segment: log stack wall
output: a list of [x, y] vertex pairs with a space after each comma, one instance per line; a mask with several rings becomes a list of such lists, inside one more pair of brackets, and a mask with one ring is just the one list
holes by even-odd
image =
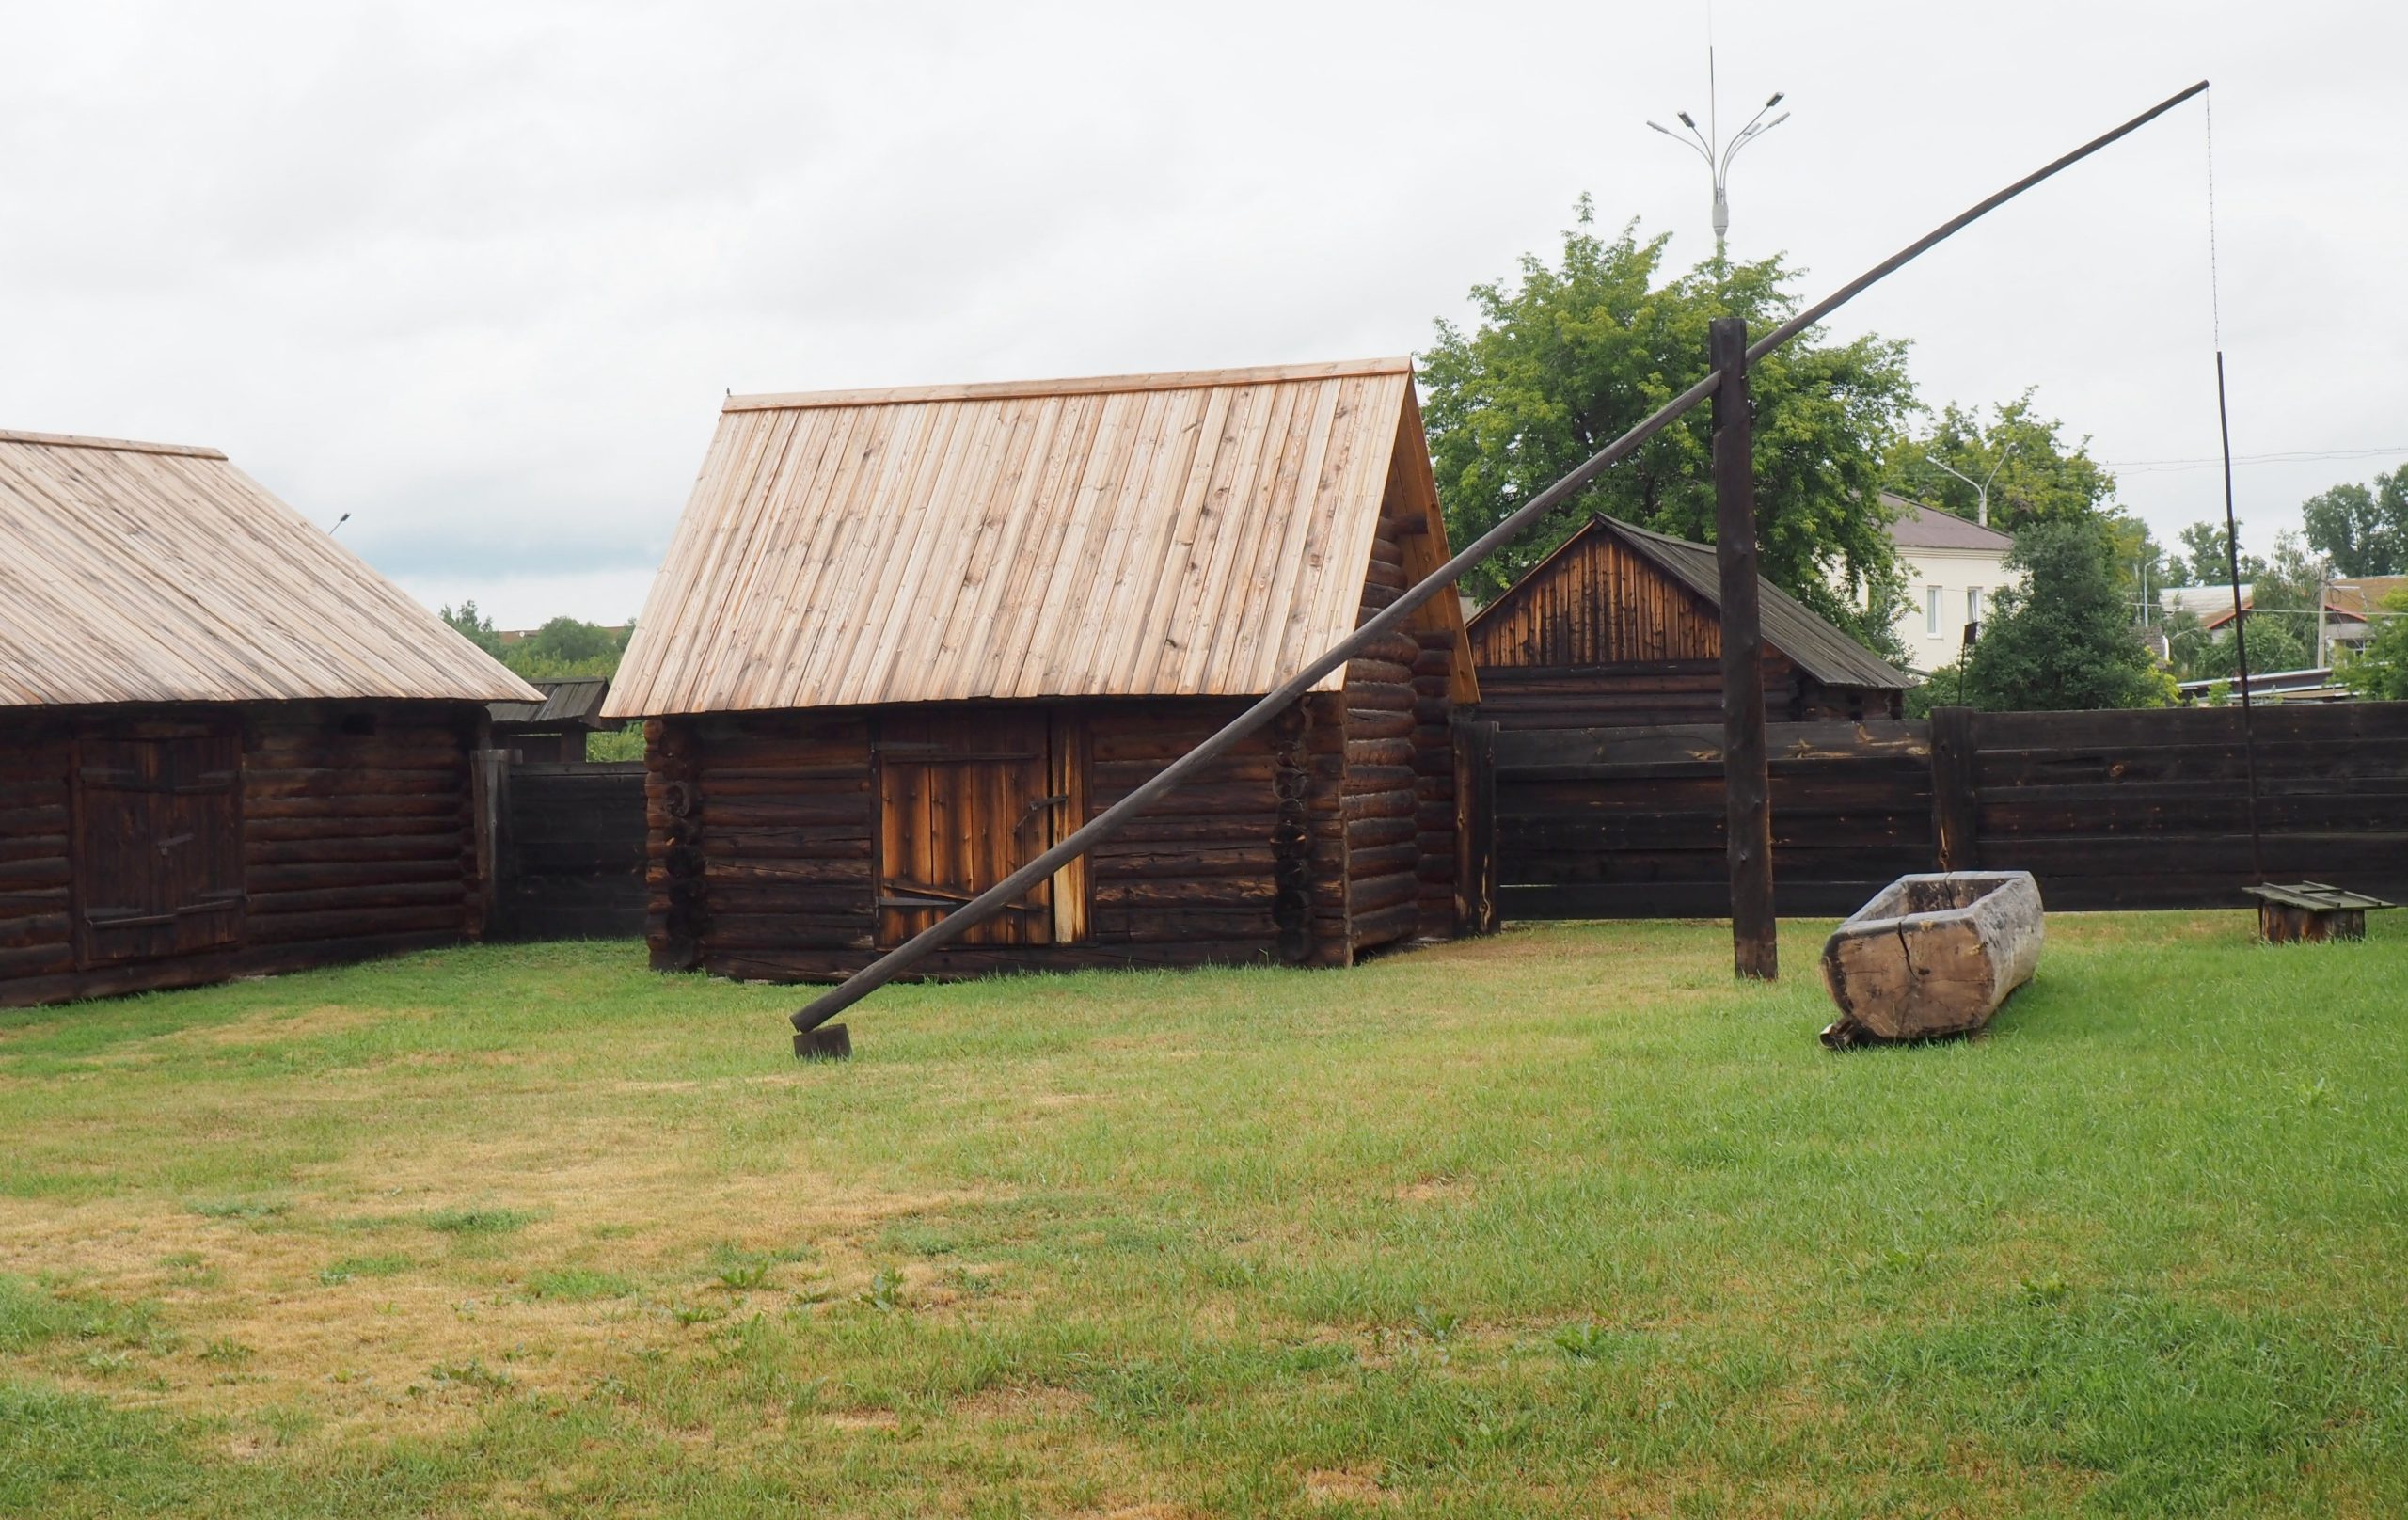
[[[1504, 919], [1721, 916], [1729, 911], [1727, 843], [1720, 723], [1586, 730], [1499, 731], [1495, 741], [1499, 910]], [[1931, 868], [1930, 738], [1924, 723], [1767, 725], [1776, 906], [1782, 913], [1822, 915], [1849, 913], [1900, 874]]]
[[[880, 953], [877, 733], [886, 714], [929, 711], [899, 709], [657, 720], [647, 725], [645, 930], [654, 967], [766, 980], [823, 980], [850, 974]], [[1347, 714], [1338, 693], [1314, 697], [1138, 816], [1069, 879], [1084, 885], [1084, 935], [1073, 942], [952, 946], [924, 963], [923, 974], [942, 979], [1003, 970], [1257, 962], [1340, 965], [1350, 958]], [[1066, 704], [1054, 716], [1056, 734], [1075, 734], [1081, 773], [1067, 790], [1083, 799], [1079, 823], [1116, 804], [1243, 709], [1228, 698]], [[964, 819], [972, 831], [1019, 827], [1021, 819]], [[1400, 819], [1410, 850], [1412, 819]]]
[[[2051, 910], [2147, 910], [2248, 906], [2240, 889], [2253, 883], [2245, 750], [2238, 708], [2069, 713], [1984, 713], [1941, 708], [1930, 721], [1780, 724], [1769, 727], [1777, 900], [1782, 912], [1816, 916], [1849, 913], [1895, 876], [1928, 870], [2031, 870]], [[1499, 897], [1505, 918], [1718, 916], [1728, 910], [1719, 724], [1499, 733], [1495, 748]], [[2260, 707], [2257, 715], [2257, 814], [2265, 876], [2276, 881], [2315, 879], [2396, 900], [2408, 900], [2408, 703]]]
[[645, 768], [642, 762], [593, 763], [578, 760], [513, 763], [509, 769], [498, 859], [499, 863], [499, 918], [488, 929], [496, 939], [638, 938], [644, 932], [646, 910]]
[[[303, 704], [53, 710], [25, 722], [0, 752], [0, 1005], [41, 1004], [347, 961], [472, 939], [483, 931], [484, 895], [470, 767], [485, 711], [480, 704]], [[72, 824], [78, 742], [167, 726], [239, 733], [239, 922], [221, 942], [187, 953], [100, 959], [80, 948], [73, 927], [84, 881]]]
[[38, 996], [10, 996], [11, 989], [72, 972], [71, 826], [72, 749], [66, 733], [35, 731], [0, 749], [0, 1005], [45, 1000]]

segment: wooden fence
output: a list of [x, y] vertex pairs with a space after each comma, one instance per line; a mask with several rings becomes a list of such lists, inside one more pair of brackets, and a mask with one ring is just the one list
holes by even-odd
[[544, 763], [507, 766], [498, 788], [493, 937], [524, 940], [565, 938], [637, 938], [643, 933], [645, 908], [644, 766], [641, 763]]
[[[1782, 913], [1814, 916], [1848, 913], [1898, 874], [1937, 869], [2031, 869], [2052, 910], [2240, 907], [2252, 876], [2246, 760], [2238, 708], [1990, 714], [1952, 707], [1925, 721], [1778, 724], [1768, 726], [1776, 894]], [[1499, 908], [1503, 918], [1640, 917], [1728, 913], [1719, 724], [1501, 732], [1493, 738]], [[2272, 879], [2319, 879], [2393, 898], [2408, 898], [2408, 704], [2350, 704], [2258, 709], [2257, 809], [2265, 871]]]

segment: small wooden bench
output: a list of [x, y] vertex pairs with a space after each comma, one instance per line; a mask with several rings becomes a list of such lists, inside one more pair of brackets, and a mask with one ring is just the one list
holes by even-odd
[[2243, 889], [2259, 901], [2260, 939], [2269, 943], [2365, 939], [2367, 910], [2395, 907], [2390, 902], [2317, 882], [2299, 882], [2289, 884], [2268, 884]]

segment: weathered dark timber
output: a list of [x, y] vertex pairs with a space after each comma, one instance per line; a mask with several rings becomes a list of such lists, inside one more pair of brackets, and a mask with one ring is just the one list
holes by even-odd
[[[1781, 913], [1846, 913], [1896, 876], [1939, 869], [2029, 869], [2054, 910], [2241, 907], [2258, 879], [2238, 710], [2210, 708], [2081, 713], [1936, 712], [1931, 722], [1773, 725], [1768, 730], [1771, 837]], [[1500, 733], [1493, 769], [1500, 900], [1506, 917], [1719, 916], [1729, 911], [1719, 729], [1693, 726]], [[2264, 867], [2285, 878], [2324, 878], [2396, 899], [2408, 895], [2408, 703], [2261, 708], [2256, 806]]]
[[810, 1060], [848, 1060], [852, 1053], [848, 1032], [843, 1023], [830, 1023], [810, 1030], [797, 1033], [794, 1037], [795, 1054], [800, 1058]]
[[[1719, 388], [1722, 377], [1711, 372], [1513, 512], [1359, 625], [1355, 632], [1254, 703], [1142, 788], [1088, 819], [1083, 826], [961, 908], [943, 917], [791, 1016], [798, 1031], [816, 1027], [1008, 907], [1031, 887], [1114, 835], [1158, 795], [1166, 794], [1255, 733], [1371, 641], [1402, 628], [1418, 607], [1452, 587], [1463, 573], [1510, 543], [1586, 487], [1589, 483]], [[1978, 203], [1837, 291], [1796, 314], [1745, 351], [1752, 362], [1804, 332], [1868, 287], [1991, 210], [2142, 126], [2206, 87], [2203, 80]]]
[[[515, 940], [641, 937], [646, 915], [646, 839], [645, 772], [642, 764], [577, 762], [523, 763], [509, 767], [501, 834], [498, 847], [496, 936]], [[783, 879], [782, 862], [731, 874]], [[803, 874], [832, 875], [836, 862], [800, 862]]]
[[1723, 755], [1735, 971], [1739, 976], [1770, 980], [1779, 974], [1761, 657], [1762, 651], [1746, 330], [1744, 319], [1718, 318], [1710, 328], [1710, 361], [1722, 379], [1714, 403], [1712, 451], [1717, 501], [1717, 557], [1720, 578], [1721, 667], [1725, 739]]
[[1930, 718], [1931, 792], [1934, 844], [1938, 869], [1944, 872], [1971, 871], [1979, 867], [1978, 833], [1972, 763], [1972, 709], [1960, 706], [1934, 708]]
[[482, 743], [483, 704], [366, 702], [54, 708], [14, 719], [0, 755], [0, 1005], [24, 1005], [293, 970], [475, 938], [484, 930], [485, 904], [471, 759]]
[[2000, 872], [1915, 874], [1901, 878], [1844, 921], [1828, 939], [1821, 959], [1823, 980], [1841, 1015], [1821, 1035], [1822, 1043], [1834, 1050], [1872, 1041], [1916, 1040], [1972, 1033], [1983, 1027], [2011, 993], [2033, 977], [2044, 943], [2043, 899], [2028, 872]]

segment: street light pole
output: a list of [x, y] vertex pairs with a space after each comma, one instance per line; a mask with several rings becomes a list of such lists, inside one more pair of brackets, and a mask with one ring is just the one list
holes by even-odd
[[1988, 490], [2013, 451], [2015, 444], [2011, 442], [2004, 447], [1998, 460], [1985, 478], [1977, 482], [1934, 456], [1926, 454], [1926, 462], [1974, 487], [1977, 493], [1977, 521], [1980, 526], [1988, 527]]
[[1719, 135], [1719, 100], [1713, 49], [1709, 45], [1709, 123], [1703, 133], [1687, 111], [1678, 112], [1676, 118], [1687, 131], [1686, 136], [1650, 119], [1646, 125], [1700, 153], [1708, 168], [1712, 189], [1712, 222], [1718, 263], [1725, 258], [1729, 224], [1728, 178], [1730, 165], [1741, 148], [1788, 119], [1787, 111], [1766, 122], [1762, 118], [1784, 98], [1784, 92], [1774, 92], [1742, 130], [1725, 144]]

